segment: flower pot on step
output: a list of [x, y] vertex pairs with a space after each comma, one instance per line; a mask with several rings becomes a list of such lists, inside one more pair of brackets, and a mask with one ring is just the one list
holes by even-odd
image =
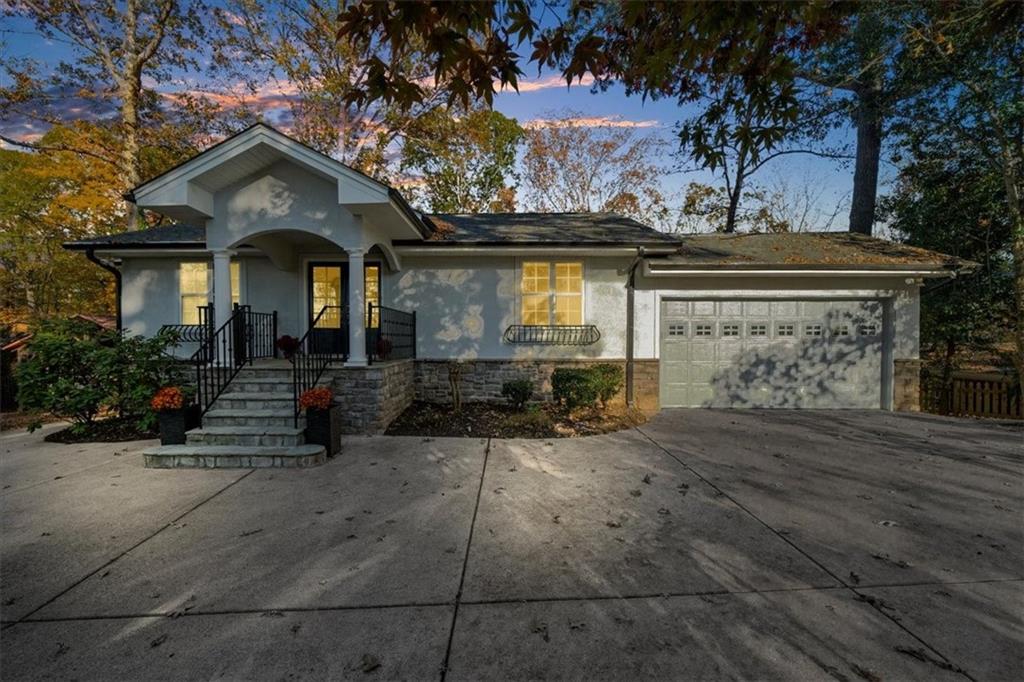
[[198, 405], [191, 405], [183, 408], [171, 410], [162, 410], [157, 413], [159, 425], [160, 439], [162, 445], [185, 444], [187, 431], [199, 426], [200, 420], [200, 413]]
[[327, 409], [306, 408], [306, 418], [305, 441], [310, 444], [323, 445], [326, 449], [327, 456], [332, 457], [340, 451], [341, 426], [340, 407], [333, 406]]

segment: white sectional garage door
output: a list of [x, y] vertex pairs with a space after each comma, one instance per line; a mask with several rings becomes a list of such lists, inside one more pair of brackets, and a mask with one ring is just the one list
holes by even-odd
[[881, 301], [666, 300], [662, 302], [660, 367], [661, 405], [671, 407], [877, 408], [881, 403], [883, 324]]

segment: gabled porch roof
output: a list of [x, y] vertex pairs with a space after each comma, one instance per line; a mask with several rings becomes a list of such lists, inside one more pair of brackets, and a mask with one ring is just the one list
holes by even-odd
[[426, 238], [432, 230], [408, 204], [398, 191], [298, 141], [263, 123], [257, 123], [201, 152], [195, 156], [136, 187], [126, 194], [126, 198], [139, 206], [190, 224], [200, 224], [214, 215], [214, 194], [283, 160], [336, 184], [338, 204], [379, 224], [402, 225], [406, 229], [396, 238]]

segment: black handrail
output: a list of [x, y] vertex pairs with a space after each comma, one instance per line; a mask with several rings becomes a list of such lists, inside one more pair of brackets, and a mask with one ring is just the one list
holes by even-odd
[[[345, 361], [348, 357], [348, 330], [347, 309], [343, 306], [324, 306], [312, 321], [309, 328], [298, 343], [293, 358], [293, 390], [294, 424], [297, 428], [301, 411], [299, 400], [304, 392], [315, 387], [327, 366], [337, 360]], [[317, 324], [328, 310], [338, 310], [339, 328], [317, 328]]]
[[369, 303], [368, 308], [366, 337], [368, 361], [370, 365], [376, 360], [396, 360], [416, 357], [416, 311], [408, 312]]
[[223, 325], [207, 336], [191, 359], [196, 368], [196, 403], [200, 408], [204, 415], [245, 363], [245, 343], [240, 344], [238, 339], [244, 339], [244, 312], [236, 308], [233, 313]]
[[[201, 414], [205, 414], [246, 363], [252, 365], [252, 359], [274, 357], [277, 325], [277, 312], [267, 313], [253, 313], [248, 305], [241, 306], [235, 303], [231, 316], [220, 328], [207, 332], [200, 346], [191, 359], [196, 368], [196, 404], [200, 406]], [[213, 320], [211, 307], [206, 319]]]

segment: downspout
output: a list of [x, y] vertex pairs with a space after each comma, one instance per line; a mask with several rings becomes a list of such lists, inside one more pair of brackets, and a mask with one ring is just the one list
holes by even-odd
[[638, 247], [636, 256], [627, 270], [626, 331], [626, 366], [625, 370], [626, 402], [628, 407], [635, 407], [634, 382], [634, 339], [635, 317], [635, 274], [637, 268], [643, 260], [645, 251], [643, 247]]
[[109, 262], [95, 256], [95, 250], [90, 248], [85, 251], [87, 259], [110, 273], [114, 276], [116, 297], [116, 327], [119, 332], [123, 329], [122, 320], [122, 274], [120, 270]]

